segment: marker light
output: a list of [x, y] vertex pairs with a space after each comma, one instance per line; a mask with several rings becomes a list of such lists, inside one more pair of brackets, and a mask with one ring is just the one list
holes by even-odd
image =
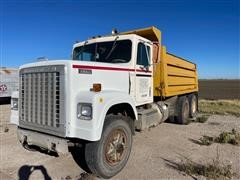
[[90, 91], [99, 92], [101, 91], [101, 84], [99, 83], [94, 83], [92, 89], [91, 87]]
[[112, 35], [114, 35], [118, 34], [118, 33], [117, 29], [113, 28], [115, 29], [112, 29]]

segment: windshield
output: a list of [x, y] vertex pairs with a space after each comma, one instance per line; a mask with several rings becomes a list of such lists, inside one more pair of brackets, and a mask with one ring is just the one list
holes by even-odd
[[107, 63], [125, 63], [129, 62], [131, 58], [132, 42], [129, 40], [121, 40], [117, 41], [117, 38], [115, 41], [105, 42], [101, 42], [90, 44], [86, 44], [82, 46], [78, 47], [76, 47], [73, 51], [73, 60], [86, 61], [106, 62]]

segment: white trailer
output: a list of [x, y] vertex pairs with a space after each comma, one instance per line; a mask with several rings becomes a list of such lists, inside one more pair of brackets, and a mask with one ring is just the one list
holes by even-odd
[[4, 100], [7, 98], [11, 99], [10, 98], [13, 92], [18, 90], [19, 82], [19, 76], [18, 69], [16, 68], [12, 68], [0, 67], [0, 102]]

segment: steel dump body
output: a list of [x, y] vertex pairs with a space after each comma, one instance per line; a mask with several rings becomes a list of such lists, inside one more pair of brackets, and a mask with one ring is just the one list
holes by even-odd
[[198, 91], [198, 85], [197, 68], [195, 64], [182, 58], [176, 56], [167, 52], [166, 47], [161, 45], [161, 33], [158, 29], [154, 27], [149, 27], [151, 28], [140, 29], [122, 33], [120, 34], [136, 34], [150, 40], [154, 43], [157, 48], [153, 54], [153, 56], [156, 56], [156, 59], [153, 58], [152, 60], [154, 68], [153, 72], [154, 92], [154, 97], [168, 97], [196, 92]]
[[162, 46], [161, 51], [160, 63], [155, 65], [154, 72], [154, 96], [160, 96], [167, 97], [184, 94], [190, 93], [199, 91], [198, 90], [198, 84], [197, 71], [196, 64], [190, 62], [181, 58], [166, 52], [166, 48]]

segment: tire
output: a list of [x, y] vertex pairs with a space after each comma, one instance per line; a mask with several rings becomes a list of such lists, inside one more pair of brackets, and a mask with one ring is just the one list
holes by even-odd
[[196, 118], [197, 114], [198, 106], [198, 99], [196, 95], [194, 94], [190, 94], [188, 98], [189, 102], [189, 114], [191, 118]]
[[131, 151], [132, 145], [132, 134], [128, 121], [127, 123], [128, 118], [124, 116], [120, 115], [108, 115], [105, 120], [105, 124], [104, 125], [101, 139], [99, 141], [86, 144], [85, 155], [86, 162], [91, 172], [96, 175], [102, 178], [110, 178], [114, 176], [123, 169], [127, 162]]
[[189, 116], [189, 102], [186, 96], [180, 96], [178, 100], [177, 115], [176, 119], [178, 124], [187, 124]]
[[80, 147], [73, 147], [69, 149], [75, 162], [77, 163], [79, 167], [88, 173], [91, 173], [90, 168], [89, 170], [88, 166], [86, 162], [85, 155], [86, 142], [82, 142], [81, 144], [83, 145]]

